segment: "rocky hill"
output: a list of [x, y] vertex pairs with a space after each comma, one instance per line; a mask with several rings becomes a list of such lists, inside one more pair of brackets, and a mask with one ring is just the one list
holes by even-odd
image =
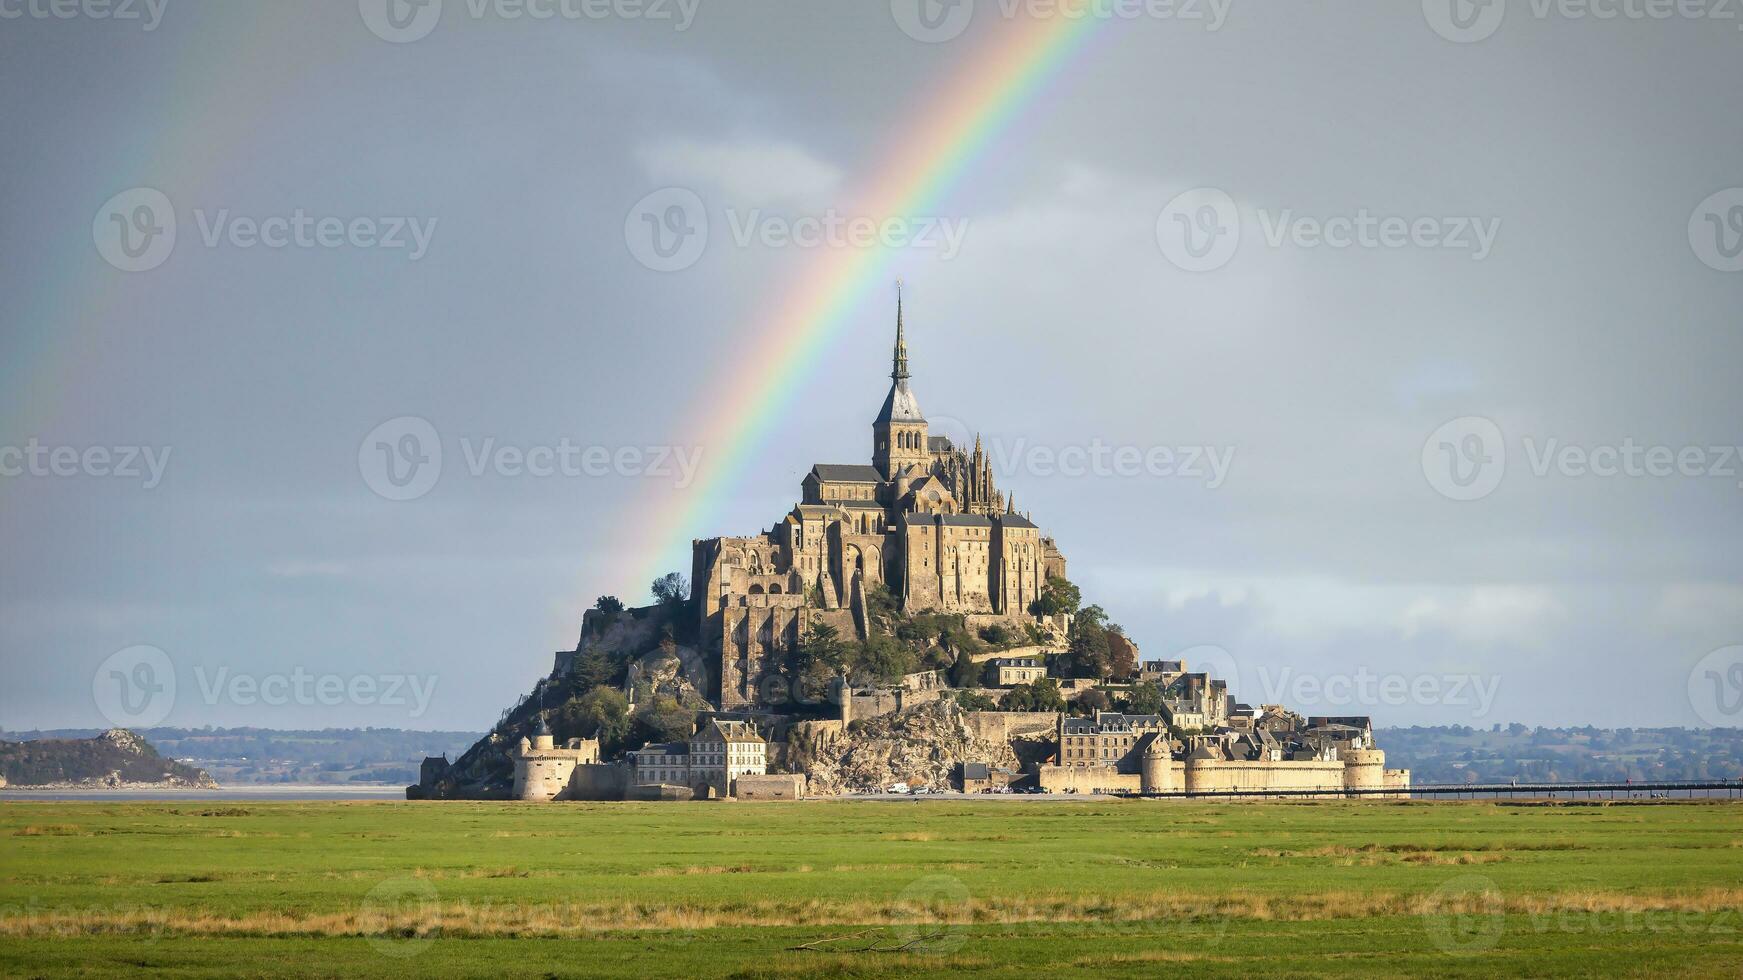
[[[977, 737], [965, 722], [964, 711], [953, 699], [943, 699], [850, 726], [845, 732], [837, 730], [822, 738], [796, 740], [789, 744], [788, 768], [806, 773], [812, 795], [833, 795], [857, 791], [880, 791], [896, 783], [918, 786], [947, 787], [959, 764], [971, 762], [983, 763], [993, 768], [1020, 769], [1024, 760], [1018, 756], [1026, 740], [991, 741]], [[1037, 748], [1045, 749], [1045, 735], [1035, 739]]]
[[0, 742], [0, 784], [17, 788], [218, 788], [207, 772], [163, 757], [147, 741], [127, 729], [111, 729], [91, 739], [49, 739], [24, 742]]

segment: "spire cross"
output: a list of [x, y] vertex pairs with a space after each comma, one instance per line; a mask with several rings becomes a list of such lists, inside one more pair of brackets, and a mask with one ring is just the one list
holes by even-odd
[[899, 278], [896, 283], [898, 296], [897, 331], [893, 356], [893, 370], [891, 376], [893, 380], [903, 381], [909, 378], [905, 340], [902, 300], [902, 282]]

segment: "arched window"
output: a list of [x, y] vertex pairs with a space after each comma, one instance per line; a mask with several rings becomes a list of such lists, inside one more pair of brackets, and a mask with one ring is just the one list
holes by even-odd
[[777, 595], [782, 594], [782, 587], [778, 584], [771, 584], [767, 592], [772, 595]]
[[749, 587], [749, 594], [756, 595], [763, 594], [763, 587], [759, 584], [754, 584]]

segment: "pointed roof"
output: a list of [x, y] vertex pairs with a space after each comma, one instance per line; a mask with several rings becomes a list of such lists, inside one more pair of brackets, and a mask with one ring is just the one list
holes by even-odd
[[909, 371], [900, 291], [898, 282], [898, 309], [896, 338], [893, 353], [892, 386], [873, 424], [882, 424], [892, 422], [925, 422], [924, 417], [916, 399], [909, 387]]

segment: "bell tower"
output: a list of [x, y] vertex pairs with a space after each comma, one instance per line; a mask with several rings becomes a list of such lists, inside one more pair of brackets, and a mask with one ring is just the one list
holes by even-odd
[[900, 285], [898, 281], [898, 299], [896, 337], [893, 352], [892, 386], [873, 425], [874, 445], [873, 463], [886, 479], [894, 479], [899, 472], [911, 465], [917, 465], [924, 471], [931, 463], [926, 421], [909, 386], [909, 374]]

